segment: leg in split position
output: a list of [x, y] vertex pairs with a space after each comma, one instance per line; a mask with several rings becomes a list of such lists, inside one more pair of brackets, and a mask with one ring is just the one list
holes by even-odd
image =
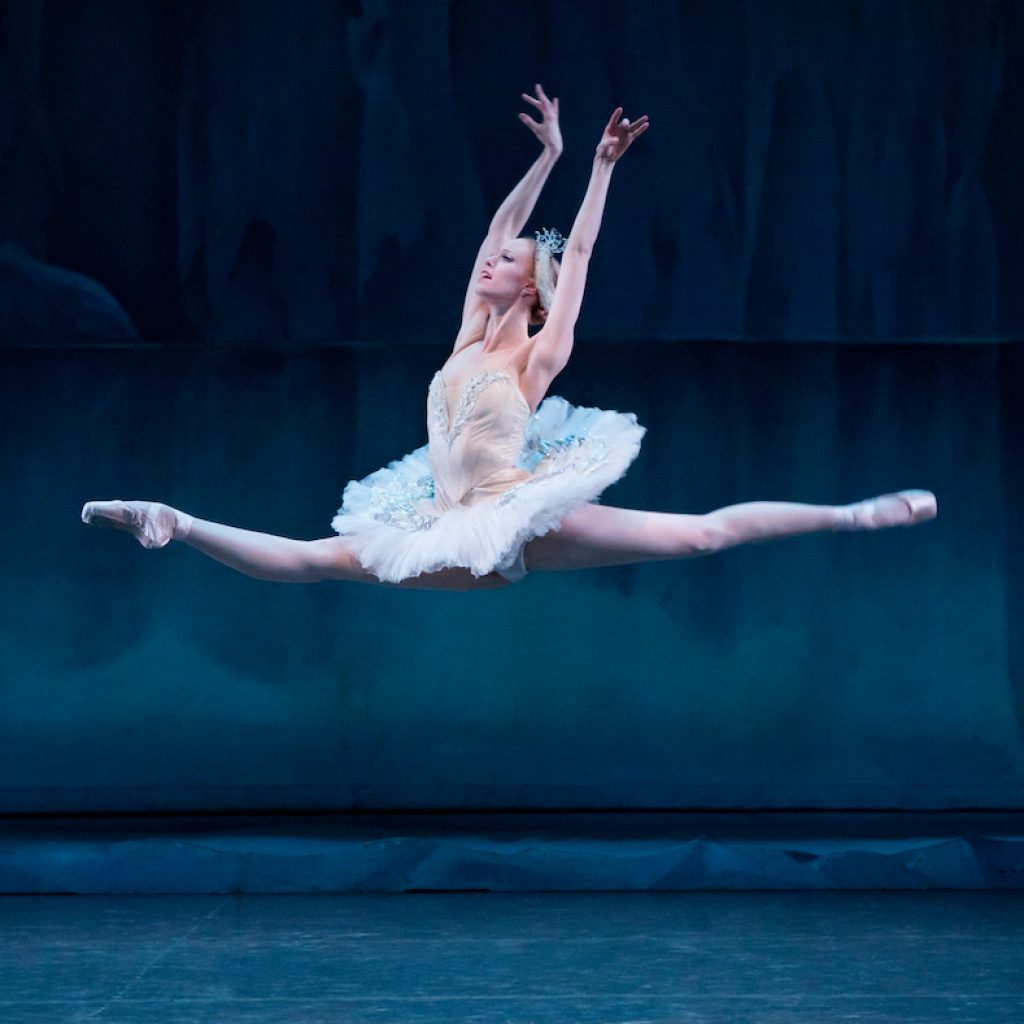
[[745, 544], [816, 532], [849, 531], [913, 525], [934, 518], [937, 512], [935, 495], [925, 490], [907, 490], [841, 506], [762, 501], [736, 504], [698, 515], [651, 512], [589, 504], [567, 515], [558, 530], [529, 542], [526, 551], [526, 566], [532, 571], [555, 571], [701, 556]]
[[162, 548], [172, 540], [177, 540], [242, 573], [258, 579], [281, 582], [317, 582], [327, 580], [346, 580], [415, 589], [460, 590], [496, 588], [509, 583], [497, 573], [477, 579], [468, 569], [454, 568], [407, 580], [399, 584], [383, 584], [360, 564], [344, 538], [336, 536], [306, 541], [243, 529], [201, 519], [162, 503], [116, 500], [86, 502], [80, 518], [87, 524], [122, 529], [132, 534], [145, 548]]

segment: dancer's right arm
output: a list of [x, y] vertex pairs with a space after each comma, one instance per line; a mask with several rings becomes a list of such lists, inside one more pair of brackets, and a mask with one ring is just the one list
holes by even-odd
[[522, 97], [539, 111], [542, 121], [536, 122], [523, 112], [518, 117], [534, 134], [543, 146], [542, 152], [499, 207], [492, 219], [486, 236], [480, 247], [475, 260], [465, 296], [462, 323], [455, 350], [482, 335], [486, 310], [484, 303], [476, 296], [476, 286], [486, 258], [521, 232], [531, 214], [541, 191], [555, 163], [561, 155], [563, 147], [559, 124], [558, 99], [550, 100], [538, 83], [536, 99], [524, 93]]

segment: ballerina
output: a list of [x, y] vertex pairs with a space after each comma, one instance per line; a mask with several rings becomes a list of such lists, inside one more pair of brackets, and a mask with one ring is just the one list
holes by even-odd
[[250, 577], [283, 582], [346, 580], [413, 588], [461, 590], [503, 587], [531, 572], [568, 570], [708, 555], [738, 545], [815, 532], [876, 529], [917, 524], [937, 516], [936, 496], [928, 490], [911, 489], [837, 506], [774, 501], [744, 502], [701, 514], [655, 512], [596, 504], [599, 494], [622, 476], [639, 452], [644, 429], [633, 414], [577, 407], [547, 392], [570, 358], [588, 271], [614, 169], [631, 144], [651, 126], [646, 114], [631, 122], [617, 106], [605, 126], [595, 152], [589, 184], [567, 240], [552, 229], [519, 236], [562, 149], [558, 98], [550, 100], [538, 83], [535, 96], [521, 95], [541, 117], [518, 116], [543, 145], [541, 154], [497, 210], [476, 256], [465, 299], [461, 326], [448, 359], [431, 380], [427, 396], [427, 444], [364, 479], [348, 483], [332, 526], [336, 535], [308, 541], [275, 536], [204, 520], [157, 501], [88, 501], [81, 510], [83, 522], [127, 530], [146, 548], [161, 548], [176, 539]]

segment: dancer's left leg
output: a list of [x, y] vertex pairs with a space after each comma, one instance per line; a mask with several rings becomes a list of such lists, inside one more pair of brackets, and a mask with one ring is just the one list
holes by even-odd
[[759, 501], [730, 505], [705, 514], [671, 514], [588, 504], [567, 515], [558, 529], [528, 543], [525, 554], [527, 569], [553, 571], [702, 556], [740, 545], [809, 533], [881, 528], [919, 522], [935, 516], [935, 497], [926, 491], [907, 491], [907, 499], [892, 494], [851, 505], [835, 506], [785, 502]]

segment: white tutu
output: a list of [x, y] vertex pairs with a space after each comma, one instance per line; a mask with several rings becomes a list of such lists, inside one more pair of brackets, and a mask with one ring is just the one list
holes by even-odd
[[588, 502], [621, 477], [638, 454], [645, 428], [639, 425], [634, 414], [575, 407], [559, 396], [545, 399], [527, 423], [517, 467], [530, 475], [488, 499], [439, 510], [436, 504], [428, 444], [345, 488], [342, 505], [331, 524], [336, 533], [346, 536], [360, 562], [382, 581], [395, 582], [448, 567], [467, 567], [477, 577], [512, 566], [527, 541], [556, 528], [567, 513]]

